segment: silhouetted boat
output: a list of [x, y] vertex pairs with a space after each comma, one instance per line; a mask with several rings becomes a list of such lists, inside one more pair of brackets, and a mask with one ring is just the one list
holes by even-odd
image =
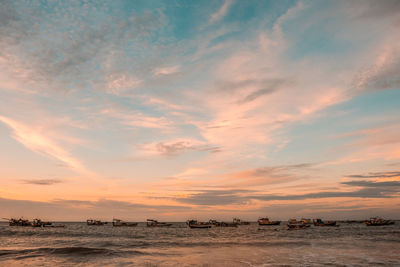
[[238, 225], [250, 225], [250, 222], [246, 221], [241, 221], [240, 219], [236, 218], [234, 218], [233, 221], [233, 223], [236, 223]]
[[266, 218], [262, 218], [258, 219], [258, 224], [261, 226], [267, 226], [280, 225], [281, 221], [270, 221], [269, 218], [265, 217]]
[[32, 226], [32, 224], [29, 220], [20, 218], [18, 219], [11, 218], [11, 219], [4, 218], [2, 219], [7, 219], [9, 222], [9, 226]]
[[156, 220], [151, 219], [147, 219], [147, 226], [150, 227], [167, 227], [172, 225], [172, 223], [160, 222], [159, 222]]
[[126, 222], [119, 219], [113, 219], [112, 224], [115, 227], [134, 227], [138, 225], [138, 223], [132, 222]]
[[332, 221], [324, 222], [320, 219], [314, 219], [313, 222], [314, 226], [337, 226], [336, 221]]
[[190, 228], [195, 229], [204, 229], [211, 228], [212, 226], [212, 224], [204, 222], [199, 222], [196, 220], [188, 220], [186, 223]]
[[299, 223], [301, 224], [287, 224], [287, 230], [296, 230], [309, 228], [312, 225], [307, 224], [303, 224]]
[[52, 227], [52, 222], [47, 222], [43, 221], [40, 219], [34, 219], [32, 222], [32, 226], [35, 227]]
[[208, 223], [217, 227], [237, 227], [238, 225], [237, 223], [233, 222], [232, 223], [228, 222], [220, 222], [216, 220], [209, 220], [209, 222]]
[[99, 220], [88, 219], [87, 222], [86, 220], [87, 225], [94, 226], [101, 226], [105, 224], [107, 224], [107, 222], [103, 222]]
[[302, 218], [300, 222], [305, 225], [311, 225], [312, 224], [312, 220], [310, 219]]
[[308, 228], [311, 226], [311, 220], [309, 219], [302, 219], [299, 221], [298, 221], [295, 219], [290, 219], [288, 222], [287, 226], [287, 230], [296, 230]]
[[392, 225], [396, 222], [389, 220], [385, 220], [381, 218], [375, 217], [371, 218], [369, 219], [371, 220], [365, 221], [365, 224], [368, 226], [381, 226], [388, 225]]

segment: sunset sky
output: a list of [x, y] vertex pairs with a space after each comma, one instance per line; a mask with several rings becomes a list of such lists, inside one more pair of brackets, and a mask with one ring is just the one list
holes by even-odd
[[240, 0], [206, 1], [17, 1], [0, 0], [0, 216], [82, 221], [90, 217], [110, 221], [113, 217], [141, 221], [151, 218], [172, 221], [182, 221], [190, 218], [231, 220], [233, 216], [251, 221], [265, 215], [275, 219], [310, 217], [346, 219], [362, 219], [374, 216], [400, 218], [400, 1], [248, 1]]

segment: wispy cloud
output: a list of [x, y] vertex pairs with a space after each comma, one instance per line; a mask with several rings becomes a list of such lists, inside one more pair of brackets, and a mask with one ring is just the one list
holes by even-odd
[[180, 66], [171, 66], [169, 67], [164, 67], [156, 68], [154, 71], [154, 75], [158, 76], [161, 75], [169, 75], [177, 73], [180, 71]]
[[367, 174], [355, 174], [347, 176], [347, 177], [352, 178], [387, 178], [400, 177], [400, 172], [398, 171], [388, 171], [386, 172], [371, 172]]
[[23, 183], [27, 184], [38, 185], [51, 185], [65, 182], [59, 179], [29, 179], [27, 180], [23, 180]]
[[39, 129], [13, 120], [4, 116], [0, 116], [0, 121], [5, 124], [13, 130], [13, 138], [15, 139], [29, 149], [37, 153], [43, 154], [54, 158], [66, 164], [70, 167], [79, 172], [86, 174], [90, 173], [79, 160], [75, 158], [65, 149], [57, 144], [43, 132]]
[[139, 151], [145, 155], [153, 155], [170, 156], [174, 156], [178, 155], [182, 153], [193, 151], [204, 152], [210, 152], [215, 153], [220, 151], [219, 147], [212, 146], [202, 141], [194, 139], [186, 139], [178, 139], [165, 142], [156, 142], [143, 144], [139, 146]]
[[220, 20], [225, 16], [228, 11], [229, 7], [232, 5], [233, 1], [234, 0], [225, 0], [225, 1], [221, 7], [220, 7], [218, 11], [212, 14], [209, 21], [210, 25], [212, 23], [214, 23]]
[[283, 201], [290, 200], [294, 201], [310, 199], [342, 198], [396, 198], [400, 192], [400, 182], [396, 181], [384, 182], [354, 181], [342, 182], [342, 184], [352, 187], [360, 187], [360, 189], [351, 191], [344, 190], [340, 191], [325, 191], [302, 194], [285, 195], [271, 194], [260, 194], [260, 192], [247, 190], [204, 190], [199, 193], [195, 193], [183, 198], [175, 198], [179, 202], [197, 205], [207, 205], [211, 206], [218, 205], [226, 205], [231, 204], [244, 205], [251, 202], [252, 200], [271, 201]]

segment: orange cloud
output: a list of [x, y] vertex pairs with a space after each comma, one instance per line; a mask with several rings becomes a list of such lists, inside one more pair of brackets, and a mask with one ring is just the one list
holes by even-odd
[[61, 161], [78, 172], [85, 174], [91, 174], [91, 172], [84, 167], [82, 163], [77, 159], [72, 156], [67, 150], [58, 145], [43, 132], [39, 129], [32, 127], [3, 116], [0, 116], [0, 121], [5, 124], [13, 130], [13, 138], [15, 139], [29, 149], [37, 153], [44, 154], [52, 157], [56, 159]]

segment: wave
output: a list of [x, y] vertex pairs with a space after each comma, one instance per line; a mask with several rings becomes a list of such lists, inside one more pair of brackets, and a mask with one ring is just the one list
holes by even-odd
[[56, 256], [74, 256], [78, 257], [81, 256], [85, 257], [92, 256], [116, 256], [124, 254], [137, 254], [135, 255], [147, 254], [139, 251], [131, 251], [133, 250], [126, 251], [116, 250], [103, 248], [83, 247], [64, 247], [54, 248], [44, 247], [42, 248], [31, 249], [9, 250], [0, 250], [0, 257], [9, 257], [11, 256], [17, 259], [23, 259], [29, 257], [36, 257], [53, 255]]
[[137, 248], [160, 247], [210, 247], [233, 246], [263, 247], [284, 246], [307, 246], [312, 244], [306, 241], [250, 241], [246, 242], [222, 241], [217, 241], [211, 242], [207, 241], [203, 242], [196, 242], [174, 241], [150, 241], [148, 242], [137, 242], [128, 246], [130, 248]]

